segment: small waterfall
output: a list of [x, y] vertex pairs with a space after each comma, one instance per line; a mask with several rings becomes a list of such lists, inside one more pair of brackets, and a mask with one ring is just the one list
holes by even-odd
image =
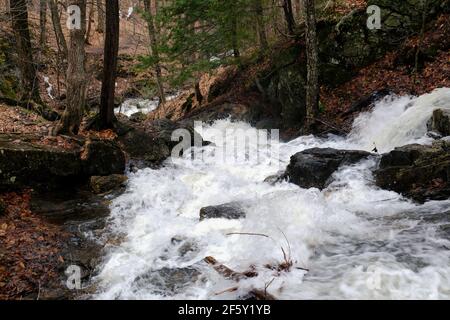
[[442, 88], [419, 97], [401, 97], [393, 96], [387, 97], [377, 104], [373, 112], [365, 113], [358, 117], [354, 124], [353, 130], [349, 137], [349, 141], [366, 150], [373, 149], [374, 143], [381, 152], [387, 152], [399, 146], [415, 143], [424, 144], [430, 143], [432, 140], [426, 137], [427, 127], [427, 123], [435, 109], [445, 109], [450, 110], [450, 88]]

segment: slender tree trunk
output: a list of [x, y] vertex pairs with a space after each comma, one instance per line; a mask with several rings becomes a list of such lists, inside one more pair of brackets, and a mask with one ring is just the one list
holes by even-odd
[[319, 94], [318, 71], [318, 47], [316, 29], [315, 0], [304, 0], [304, 10], [306, 26], [306, 41], [307, 63], [307, 83], [306, 106], [307, 116], [306, 125], [309, 129], [315, 123], [315, 119], [318, 113]]
[[40, 0], [40, 44], [41, 48], [45, 48], [47, 41], [47, 30], [46, 26], [47, 22], [47, 0]]
[[147, 23], [152, 53], [155, 63], [154, 67], [156, 76], [156, 81], [158, 89], [158, 93], [160, 100], [160, 104], [165, 104], [166, 100], [165, 96], [165, 92], [162, 77], [162, 72], [160, 62], [160, 58], [157, 40], [157, 33], [154, 22], [154, 18], [152, 12], [152, 8], [150, 0], [144, 0], [144, 4], [147, 15]]
[[63, 61], [67, 59], [68, 51], [67, 45], [61, 25], [60, 16], [58, 10], [57, 3], [53, 0], [48, 0], [49, 7], [51, 12], [52, 21], [56, 39], [57, 41], [58, 50], [60, 51], [63, 57]]
[[[102, 0], [96, 0], [97, 18], [97, 26], [96, 31], [99, 33], [104, 33], [105, 24], [104, 9], [105, 11]], [[95, 0], [91, 0], [93, 1]]]
[[89, 41], [91, 30], [93, 15], [94, 8], [93, 4], [94, 4], [92, 0], [91, 1], [89, 5], [89, 9], [88, 22], [85, 41], [86, 45], [90, 45], [90, 41]]
[[16, 41], [17, 55], [17, 63], [20, 71], [21, 87], [20, 100], [26, 102], [32, 100], [39, 103], [41, 102], [39, 91], [39, 87], [35, 64], [33, 62], [31, 39], [28, 22], [27, 0], [10, 0], [10, 11], [12, 23], [12, 28], [13, 28]]
[[119, 0], [109, 0], [106, 9], [106, 30], [104, 50], [104, 58], [103, 77], [101, 94], [100, 117], [100, 128], [113, 128], [115, 119], [114, 110], [114, 104], [115, 88], [117, 68], [119, 41]]
[[292, 5], [292, 1], [290, 0], [283, 0], [282, 6], [286, 21], [289, 34], [294, 34], [295, 30], [295, 21], [293, 13]]
[[78, 134], [84, 112], [86, 88], [85, 53], [86, 16], [86, 0], [70, 0], [68, 5], [76, 5], [80, 7], [81, 11], [81, 29], [70, 29], [70, 48], [68, 58], [67, 81], [67, 104], [63, 115], [55, 130], [55, 134], [63, 134], [74, 135]]
[[264, 12], [262, 2], [262, 0], [254, 0], [253, 4], [256, 16], [256, 26], [260, 48], [260, 52], [261, 54], [265, 52], [267, 50], [268, 46], [267, 36], [266, 33], [264, 19]]

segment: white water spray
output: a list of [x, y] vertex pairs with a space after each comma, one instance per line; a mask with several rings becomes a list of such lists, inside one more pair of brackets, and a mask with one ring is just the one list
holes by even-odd
[[[276, 173], [279, 169], [268, 155], [266, 160], [250, 167], [245, 161], [230, 165], [208, 161], [200, 163], [185, 159], [175, 165], [168, 161], [166, 166], [159, 170], [146, 169], [130, 175], [130, 182], [126, 193], [114, 200], [108, 229], [110, 234], [123, 239], [119, 244], [107, 244], [105, 261], [97, 278], [99, 291], [92, 297], [99, 299], [234, 299], [244, 296], [253, 288], [262, 289], [270, 282], [268, 292], [282, 299], [450, 299], [450, 253], [449, 216], [442, 213], [450, 210], [450, 201], [432, 202], [418, 205], [406, 200], [396, 193], [378, 189], [372, 183], [372, 171], [377, 165], [376, 157], [353, 166], [341, 168], [335, 175], [335, 181], [325, 190], [306, 190], [287, 183], [280, 183], [273, 186], [263, 182], [266, 177]], [[377, 104], [372, 112], [362, 114], [356, 121], [352, 132], [347, 139], [331, 136], [327, 140], [306, 136], [279, 145], [282, 166], [286, 167], [292, 154], [313, 147], [372, 150], [374, 142], [382, 153], [407, 143], [429, 143], [426, 133], [426, 123], [435, 108], [450, 108], [450, 89], [440, 89], [418, 98], [406, 97], [387, 98]], [[237, 200], [245, 205], [246, 219], [226, 220], [218, 219], [199, 221], [199, 210], [205, 206], [221, 204]], [[238, 291], [222, 293], [237, 284], [233, 281], [226, 280], [209, 266], [202, 262], [206, 256], [212, 256], [234, 270], [243, 271], [253, 268], [259, 273], [256, 278], [240, 281]], [[282, 246], [295, 264], [290, 272], [278, 273], [265, 267], [283, 262]], [[210, 128], [250, 129], [248, 124], [220, 120]], [[260, 233], [269, 237], [236, 235], [229, 233]], [[214, 146], [203, 147], [205, 156], [214, 154]], [[226, 139], [234, 139], [231, 130]], [[208, 127], [203, 134], [208, 140]]]

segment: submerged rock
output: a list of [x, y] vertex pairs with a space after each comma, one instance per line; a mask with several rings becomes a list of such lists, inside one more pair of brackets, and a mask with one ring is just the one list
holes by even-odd
[[211, 219], [238, 219], [245, 218], [246, 214], [245, 210], [243, 209], [241, 204], [236, 202], [224, 204], [223, 205], [203, 207], [200, 211], [200, 220]]
[[375, 173], [376, 183], [379, 187], [397, 192], [420, 202], [431, 200], [447, 200], [450, 196], [450, 188], [449, 184], [450, 172], [450, 141], [439, 140], [434, 142], [432, 146], [414, 145], [409, 145], [398, 148], [382, 157], [379, 169]]
[[365, 151], [343, 150], [314, 148], [298, 153], [291, 157], [291, 161], [282, 177], [284, 179], [303, 188], [314, 188], [325, 189], [329, 184], [333, 173], [341, 166], [354, 164], [370, 156], [371, 154]]
[[450, 136], [450, 110], [449, 110], [438, 109], [433, 112], [433, 115], [427, 125], [429, 131], [437, 133], [442, 136]]
[[143, 288], [154, 287], [155, 291], [164, 295], [169, 294], [177, 294], [194, 283], [199, 280], [201, 274], [200, 271], [192, 267], [188, 267], [186, 268], [163, 268], [157, 271], [151, 271], [136, 278], [134, 282], [133, 286], [137, 288]]
[[101, 194], [110, 192], [120, 188], [124, 186], [128, 179], [125, 175], [114, 174], [109, 176], [94, 176], [90, 178], [90, 186], [95, 194]]

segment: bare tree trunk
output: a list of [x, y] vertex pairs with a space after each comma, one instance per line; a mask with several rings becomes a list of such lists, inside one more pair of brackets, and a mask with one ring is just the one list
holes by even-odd
[[40, 44], [41, 48], [45, 48], [47, 41], [47, 31], [46, 27], [47, 19], [47, 0], [40, 0]]
[[88, 20], [88, 24], [87, 28], [85, 41], [86, 45], [90, 45], [89, 39], [90, 37], [92, 23], [93, 15], [94, 8], [93, 5], [94, 4], [92, 0], [91, 1], [89, 4], [89, 11]]
[[314, 125], [316, 117], [318, 113], [319, 94], [318, 71], [318, 47], [316, 29], [315, 0], [304, 0], [304, 10], [306, 26], [306, 41], [307, 63], [307, 83], [306, 106], [307, 116], [306, 125], [309, 129]]
[[295, 21], [293, 13], [292, 5], [292, 1], [290, 0], [281, 0], [283, 1], [282, 6], [286, 21], [289, 34], [294, 34], [295, 30]]
[[55, 130], [54, 134], [63, 134], [74, 135], [78, 134], [82, 119], [85, 105], [86, 83], [85, 58], [85, 44], [86, 22], [86, 0], [71, 0], [68, 5], [76, 5], [80, 7], [81, 11], [81, 29], [70, 29], [70, 48], [68, 58], [67, 81], [67, 104], [63, 115]]
[[155, 66], [154, 66], [156, 77], [156, 81], [158, 89], [158, 93], [160, 100], [161, 105], [166, 103], [165, 92], [162, 79], [162, 72], [160, 62], [160, 58], [157, 40], [156, 28], [155, 28], [151, 5], [150, 0], [144, 0], [144, 4], [147, 15], [147, 22], [151, 48], [153, 57], [155, 61]]
[[262, 0], [254, 0], [253, 4], [256, 16], [256, 26], [260, 48], [260, 53], [264, 53], [267, 50], [268, 46], [267, 36], [266, 33], [264, 19], [264, 12], [262, 4]]
[[109, 0], [106, 9], [106, 30], [104, 50], [104, 60], [103, 75], [101, 95], [100, 116], [100, 128], [113, 128], [115, 119], [114, 110], [114, 104], [115, 88], [117, 69], [119, 42], [119, 0]]
[[[104, 33], [105, 23], [104, 10], [103, 1], [101, 0], [96, 0], [97, 14], [97, 26], [96, 31], [99, 33]], [[93, 1], [95, 0], [91, 0]]]
[[61, 53], [63, 57], [63, 61], [67, 59], [68, 51], [67, 45], [61, 25], [60, 16], [58, 10], [57, 3], [53, 0], [48, 0], [49, 7], [51, 12], [52, 21], [54, 29], [55, 35], [57, 41], [58, 49]]
[[33, 62], [31, 39], [28, 22], [27, 0], [10, 0], [10, 15], [11, 13], [12, 26], [16, 40], [17, 54], [18, 61], [17, 62], [20, 71], [21, 87], [20, 100], [26, 102], [32, 100], [36, 102], [41, 102], [39, 91], [39, 85], [35, 66]]

